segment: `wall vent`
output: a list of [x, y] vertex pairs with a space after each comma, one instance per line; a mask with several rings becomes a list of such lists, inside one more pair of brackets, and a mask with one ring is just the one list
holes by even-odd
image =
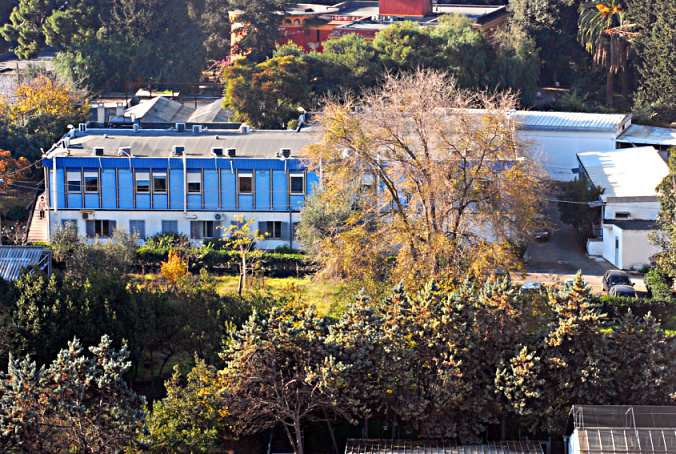
[[283, 159], [287, 159], [290, 157], [291, 151], [290, 149], [286, 148], [281, 148], [279, 154], [279, 156], [285, 158]]
[[227, 150], [229, 158], [234, 158], [236, 155], [236, 148], [230, 148]]
[[104, 148], [100, 147], [95, 147], [94, 150], [94, 155], [97, 156], [103, 156], [104, 154]]
[[121, 156], [126, 156], [131, 157], [131, 147], [127, 146], [122, 146], [124, 147], [119, 147], [118, 151], [118, 155]]
[[179, 157], [184, 155], [184, 147], [182, 146], [174, 146], [173, 153], [174, 156], [178, 156]]
[[79, 122], [78, 129], [81, 132], [85, 132], [87, 131], [87, 127], [86, 123], [80, 123]]

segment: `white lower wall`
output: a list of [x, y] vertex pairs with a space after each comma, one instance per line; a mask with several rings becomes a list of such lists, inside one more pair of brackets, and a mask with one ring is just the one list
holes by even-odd
[[618, 268], [626, 270], [638, 270], [650, 264], [650, 258], [661, 250], [655, 245], [654, 245], [650, 238], [652, 230], [624, 230], [612, 224], [605, 224], [603, 227], [603, 258]]
[[587, 254], [591, 256], [596, 256], [600, 257], [603, 256], [603, 241], [599, 240], [589, 239], [587, 242]]
[[[208, 212], [204, 211], [194, 212], [175, 212], [167, 211], [163, 212], [153, 211], [108, 211], [98, 210], [87, 215], [87, 219], [83, 219], [83, 214], [79, 211], [49, 211], [50, 229], [51, 235], [62, 227], [63, 220], [71, 220], [76, 222], [78, 234], [83, 237], [86, 235], [86, 220], [112, 220], [116, 221], [116, 229], [129, 233], [130, 221], [135, 220], [145, 220], [145, 233], [147, 237], [162, 233], [162, 220], [177, 221], [178, 233], [191, 237], [191, 221], [220, 221], [222, 226], [226, 227], [238, 219], [253, 220], [253, 228], [258, 229], [258, 222], [265, 221], [279, 221], [291, 224], [300, 221], [300, 213], [276, 212]], [[259, 242], [259, 247], [263, 249], [272, 249], [282, 246], [290, 246], [298, 250], [299, 244], [291, 240], [264, 240]], [[107, 241], [107, 239], [98, 239], [93, 241]], [[201, 240], [193, 240], [199, 244]], [[219, 215], [220, 219], [215, 218]]]
[[654, 202], [629, 202], [621, 203], [611, 202], [606, 204], [604, 208], [604, 215], [605, 219], [615, 219], [617, 212], [629, 213], [630, 217], [621, 219], [655, 220], [660, 210], [660, 203], [656, 201]]

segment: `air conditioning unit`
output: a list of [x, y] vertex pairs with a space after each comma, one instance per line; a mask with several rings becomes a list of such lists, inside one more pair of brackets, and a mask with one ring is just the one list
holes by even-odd
[[230, 148], [226, 151], [228, 152], [228, 157], [233, 158], [236, 156], [236, 148]]
[[221, 219], [221, 215], [219, 214], [215, 214], [215, 218], [216, 220], [220, 220]]
[[186, 123], [176, 123], [175, 126], [177, 131], [180, 132], [185, 132]]
[[104, 154], [104, 148], [100, 147], [95, 147], [94, 150], [94, 155], [97, 156], [103, 156]]
[[135, 122], [133, 125], [133, 130], [134, 132], [138, 132], [140, 128], [140, 124], [139, 124]]
[[202, 125], [194, 125], [193, 124], [192, 129], [193, 134], [200, 134], [202, 131]]
[[123, 146], [118, 148], [118, 155], [121, 156], [126, 156], [131, 157], [131, 147], [127, 146]]
[[82, 219], [87, 220], [89, 217], [89, 213], [87, 212], [82, 212], [81, 215], [82, 215]]
[[173, 151], [173, 155], [179, 157], [183, 156], [184, 152], [184, 147], [182, 146], [174, 146]]
[[284, 159], [288, 159], [290, 157], [291, 151], [291, 150], [287, 148], [284, 148], [280, 149], [280, 156], [284, 158]]
[[214, 147], [211, 151], [212, 151], [212, 154], [218, 157], [222, 157], [223, 155], [223, 148]]

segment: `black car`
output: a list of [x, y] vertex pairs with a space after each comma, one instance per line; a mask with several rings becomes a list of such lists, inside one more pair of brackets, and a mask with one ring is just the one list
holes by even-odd
[[618, 297], [627, 297], [636, 298], [637, 294], [635, 290], [632, 286], [628, 285], [618, 284], [620, 285], [615, 285], [610, 288], [609, 293], [608, 291], [609, 296]]
[[631, 286], [635, 285], [631, 281], [628, 274], [626, 272], [618, 270], [608, 270], [604, 275], [602, 281], [604, 291], [608, 292], [613, 286], [618, 285], [624, 285]]

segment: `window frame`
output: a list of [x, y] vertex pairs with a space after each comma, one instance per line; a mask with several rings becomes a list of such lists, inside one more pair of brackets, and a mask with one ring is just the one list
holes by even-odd
[[[265, 240], [279, 240], [283, 239], [282, 229], [283, 225], [283, 221], [260, 221], [265, 227], [263, 235]], [[278, 228], [278, 232], [275, 231], [277, 226]], [[277, 235], [274, 234], [277, 233]]]
[[[202, 180], [202, 172], [198, 171], [190, 171], [186, 173], [186, 194], [202, 194], [203, 181]], [[196, 190], [191, 190], [190, 185], [193, 184], [199, 184], [199, 190], [195, 191]], [[198, 176], [197, 181], [191, 181], [191, 176]]]
[[132, 227], [133, 223], [140, 223], [136, 225], [138, 225], [142, 226], [141, 234], [140, 232], [138, 235], [138, 239], [143, 240], [147, 239], [146, 238], [146, 225], [145, 220], [134, 219], [130, 219], [132, 220], [129, 220], [129, 233], [130, 235], [135, 233], [134, 230], [136, 230]]
[[[293, 173], [289, 173], [289, 193], [292, 195], [306, 195], [306, 183], [305, 181], [306, 177], [304, 173], [295, 172]], [[294, 191], [293, 184], [293, 180], [300, 178], [302, 181], [302, 187], [301, 192]]]
[[[162, 220], [161, 223], [161, 233], [164, 234], [177, 234], [179, 233], [178, 226], [178, 220]], [[165, 229], [165, 225], [170, 224], [168, 223], [173, 223], [174, 226], [175, 224], [175, 231], [167, 231], [167, 229]]]
[[[68, 193], [72, 193], [76, 194], [82, 193], [82, 174], [81, 170], [66, 170], [66, 188]], [[71, 189], [71, 182], [77, 182], [78, 190]], [[73, 176], [77, 175], [77, 180], [73, 179], [71, 181], [71, 175]]]
[[[97, 238], [112, 238], [113, 234], [116, 229], [116, 220], [96, 219], [91, 220], [86, 220], [85, 223], [86, 237], [94, 239]], [[89, 227], [90, 223], [94, 223], [94, 234], [90, 236]], [[104, 233], [104, 230], [108, 230], [107, 234]], [[106, 225], [108, 229], [104, 229], [104, 225]]]
[[[85, 170], [83, 173], [84, 187], [85, 193], [98, 193], [100, 190], [100, 180], [98, 171], [89, 171]], [[88, 176], [90, 178], [95, 178], [96, 184], [96, 189], [94, 190], [89, 189], [89, 184], [87, 180]]]
[[[151, 172], [148, 170], [136, 170], [134, 173], [134, 188], [136, 194], [151, 194]], [[148, 182], [147, 183], [147, 190], [139, 190], [139, 183], [144, 181]], [[140, 175], [147, 175], [147, 178], [143, 179], [139, 178]]]
[[[220, 226], [220, 221], [208, 220], [195, 220], [191, 221], [190, 228], [190, 238], [193, 240], [205, 240], [209, 239], [220, 238], [218, 230]], [[194, 236], [194, 226], [198, 224], [200, 225], [199, 230], [200, 236]], [[209, 225], [211, 225], [212, 235], [208, 235]]]
[[[168, 172], [165, 170], [160, 170], [156, 171], [152, 171], [151, 180], [152, 192], [155, 194], [166, 194], [168, 191]], [[163, 178], [164, 182], [164, 190], [158, 190], [156, 186], [156, 181], [157, 177]]]
[[[254, 191], [254, 187], [253, 172], [242, 172], [237, 174], [237, 190], [238, 194], [247, 195], [251, 195]], [[242, 185], [241, 183], [243, 178], [248, 178], [250, 183], [249, 186], [250, 186], [249, 191], [242, 191]]]
[[62, 219], [61, 222], [62, 229], [66, 230], [64, 229], [72, 228], [74, 229], [76, 234], [78, 234], [78, 220], [76, 219]]

